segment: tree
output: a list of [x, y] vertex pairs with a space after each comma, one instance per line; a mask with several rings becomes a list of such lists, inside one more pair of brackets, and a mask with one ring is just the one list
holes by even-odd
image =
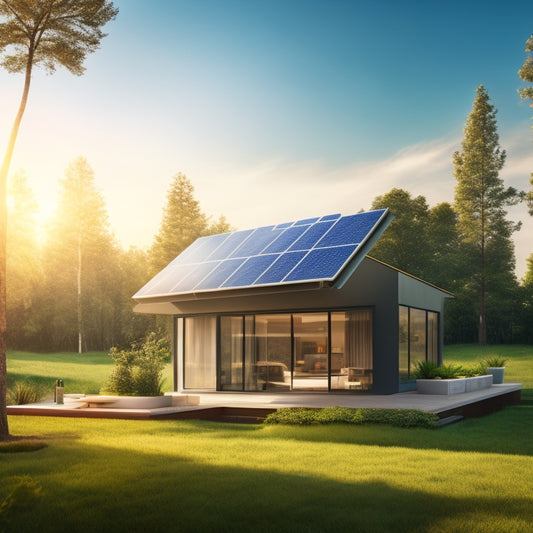
[[[533, 56], [528, 55], [522, 67], [518, 72], [521, 79], [529, 83], [533, 83]], [[533, 108], [533, 87], [530, 86], [518, 91], [522, 99], [528, 99], [532, 101], [531, 106]], [[527, 195], [527, 200], [529, 208], [529, 214], [533, 216], [533, 191], [529, 191]], [[533, 52], [533, 35], [531, 35], [527, 41], [525, 49], [526, 53]], [[533, 172], [530, 178], [530, 185], [533, 185]]]
[[454, 208], [457, 213], [461, 255], [464, 260], [464, 296], [470, 297], [475, 302], [478, 319], [478, 340], [480, 345], [487, 344], [487, 305], [502, 305], [497, 302], [498, 296], [502, 296], [507, 288], [517, 284], [513, 274], [514, 266], [514, 250], [510, 235], [521, 227], [506, 219], [506, 207], [520, 202], [524, 195], [513, 188], [505, 188], [499, 172], [503, 167], [506, 155], [500, 148], [496, 120], [496, 110], [489, 101], [489, 95], [481, 84], [477, 90], [472, 110], [467, 119], [461, 151], [454, 152], [453, 160], [456, 182]]
[[0, 51], [1, 65], [9, 72], [16, 73], [25, 72], [25, 81], [19, 108], [13, 123], [5, 154], [0, 171], [0, 441], [9, 438], [6, 403], [7, 383], [6, 352], [6, 266], [7, 210], [6, 199], [8, 173], [20, 125], [27, 103], [33, 66], [39, 64], [52, 74], [59, 65], [80, 76], [84, 70], [83, 63], [87, 55], [99, 48], [100, 42], [105, 35], [100, 28], [117, 15], [118, 11], [109, 0], [0, 0]]
[[220, 215], [220, 217], [215, 221], [209, 224], [208, 231], [208, 235], [213, 235], [225, 233], [233, 231], [232, 227], [229, 223], [224, 215]]
[[389, 192], [375, 198], [371, 205], [372, 209], [388, 208], [395, 217], [389, 227], [372, 249], [372, 256], [395, 267], [423, 278], [430, 259], [430, 251], [425, 238], [429, 216], [429, 211], [426, 199], [422, 196], [413, 198], [410, 193], [402, 189], [394, 188]]
[[448, 202], [443, 202], [430, 209], [426, 237], [430, 252], [430, 256], [424, 279], [433, 282], [439, 286], [451, 291], [455, 290], [455, 284], [458, 273], [458, 264], [457, 249], [458, 243], [457, 220], [457, 215], [452, 206]]
[[43, 280], [40, 257], [40, 250], [36, 218], [38, 207], [33, 193], [27, 184], [26, 175], [22, 170], [11, 177], [9, 184], [9, 192], [8, 213], [9, 223], [7, 239], [8, 243], [7, 266], [7, 316], [10, 326], [8, 333], [8, 344], [12, 346], [21, 347], [26, 343], [32, 332], [31, 317], [38, 288]]
[[201, 211], [199, 202], [194, 197], [194, 187], [185, 175], [180, 172], [173, 177], [167, 195], [167, 202], [163, 212], [163, 217], [160, 227], [150, 251], [151, 274], [154, 275], [166, 266], [180, 253], [199, 237], [207, 234], [209, 226], [207, 217]]
[[50, 223], [44, 251], [47, 290], [50, 300], [47, 306], [47, 313], [54, 309], [53, 317], [48, 319], [51, 329], [51, 335], [63, 335], [56, 343], [67, 348], [72, 347], [72, 340], [75, 335], [78, 352], [82, 353], [84, 346], [101, 344], [95, 338], [101, 335], [102, 328], [111, 327], [115, 305], [113, 299], [119, 300], [117, 247], [111, 234], [104, 199], [95, 184], [93, 171], [84, 157], [78, 157], [67, 168], [64, 179], [60, 181], [60, 198], [56, 214]]

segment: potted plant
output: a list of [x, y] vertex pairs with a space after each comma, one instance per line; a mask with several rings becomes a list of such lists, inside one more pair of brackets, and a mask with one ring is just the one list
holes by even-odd
[[493, 378], [493, 384], [503, 384], [505, 366], [507, 359], [497, 355], [486, 358], [483, 362], [485, 366], [486, 364], [488, 374], [492, 374]]

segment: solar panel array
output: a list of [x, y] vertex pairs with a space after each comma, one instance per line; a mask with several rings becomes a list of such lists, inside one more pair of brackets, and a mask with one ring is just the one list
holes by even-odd
[[331, 215], [253, 229], [199, 238], [140, 290], [133, 298], [148, 298], [197, 292], [245, 288], [316, 281], [333, 281], [343, 268], [354, 256], [360, 246], [375, 231], [387, 210], [377, 210], [348, 216]]

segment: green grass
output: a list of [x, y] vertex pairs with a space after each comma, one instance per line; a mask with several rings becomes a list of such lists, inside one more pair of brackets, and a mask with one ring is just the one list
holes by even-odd
[[42, 490], [39, 502], [32, 505], [30, 521], [27, 509], [14, 510], [10, 517], [10, 531], [24, 532], [37, 531], [115, 532], [130, 531], [316, 531], [429, 532], [452, 531], [494, 532], [529, 531], [533, 518], [532, 440], [533, 407], [513, 407], [492, 416], [434, 430], [360, 426], [297, 427], [291, 426], [243, 426], [195, 421], [161, 421], [157, 422], [20, 417], [9, 417], [12, 433], [40, 435], [49, 446], [33, 453], [0, 454], [0, 500], [6, 497], [24, 475], [29, 474]]
[[[65, 393], [97, 393], [104, 388], [113, 367], [113, 361], [110, 355], [104, 352], [90, 352], [80, 355], [76, 353], [59, 353], [45, 354], [16, 351], [7, 351], [8, 387], [16, 382], [20, 382], [29, 380], [42, 386], [49, 391], [48, 397], [52, 397], [56, 379], [64, 379]], [[172, 390], [172, 370], [170, 364], [165, 367], [163, 392]]]
[[[7, 514], [6, 532], [82, 532], [190, 531], [319, 532], [330, 531], [443, 533], [448, 532], [490, 533], [531, 531], [533, 509], [533, 402], [527, 401], [484, 418], [468, 420], [436, 430], [370, 426], [331, 425], [325, 426], [254, 426], [194, 421], [131, 421], [9, 416], [10, 430], [14, 435], [39, 437], [45, 448], [25, 453], [0, 452], [0, 505], [28, 475], [41, 490], [37, 501], [11, 508]], [[521, 381], [531, 389], [533, 385], [533, 347], [505, 347], [503, 355], [509, 358], [505, 381]], [[446, 347], [446, 362], [470, 363], [481, 356], [474, 346]], [[90, 366], [80, 362], [78, 377], [97, 383]], [[39, 360], [33, 359], [33, 375], [39, 375]], [[51, 356], [45, 356], [44, 368], [56, 363]], [[77, 379], [73, 368], [70, 378], [63, 372], [63, 379]], [[11, 353], [8, 360], [8, 372], [13, 368]], [[103, 356], [95, 354], [95, 363]]]
[[443, 359], [447, 363], [471, 364], [493, 355], [497, 355], [507, 359], [504, 382], [513, 382], [522, 383], [522, 398], [524, 402], [529, 402], [533, 403], [533, 346], [529, 345], [503, 345], [489, 346], [481, 348], [476, 345], [453, 345], [444, 347]]

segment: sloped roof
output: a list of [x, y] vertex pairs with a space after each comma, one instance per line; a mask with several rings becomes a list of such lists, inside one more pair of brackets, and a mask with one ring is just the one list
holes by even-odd
[[133, 296], [135, 300], [145, 301], [149, 299], [204, 293], [248, 289], [272, 286], [287, 287], [296, 284], [321, 283], [341, 287], [350, 276], [393, 218], [387, 209], [383, 209], [344, 216], [338, 214], [312, 218], [274, 225], [199, 238]]

